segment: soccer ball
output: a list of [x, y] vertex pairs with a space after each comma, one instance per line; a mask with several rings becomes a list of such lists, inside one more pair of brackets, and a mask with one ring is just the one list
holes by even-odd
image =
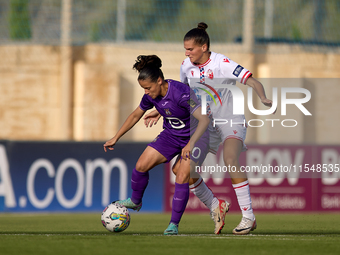
[[128, 209], [124, 206], [116, 203], [112, 203], [107, 206], [103, 211], [101, 215], [101, 221], [103, 225], [108, 231], [113, 232], [121, 232], [123, 231], [129, 226], [130, 222], [130, 215]]

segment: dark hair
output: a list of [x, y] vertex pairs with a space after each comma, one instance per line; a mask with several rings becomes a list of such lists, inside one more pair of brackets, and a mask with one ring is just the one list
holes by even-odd
[[138, 80], [143, 80], [150, 79], [152, 83], [153, 82], [157, 82], [158, 78], [161, 77], [164, 81], [164, 76], [162, 70], [159, 68], [163, 65], [161, 60], [158, 56], [154, 55], [139, 55], [137, 58], [136, 62], [133, 66], [133, 69], [137, 70], [139, 73]]
[[206, 30], [208, 27], [208, 26], [206, 23], [202, 22], [199, 23], [198, 23], [197, 27], [192, 29], [189, 32], [188, 31], [184, 37], [184, 41], [185, 41], [193, 39], [195, 43], [196, 44], [200, 46], [207, 44], [207, 47], [209, 51], [210, 45], [210, 40], [209, 36], [206, 31]]

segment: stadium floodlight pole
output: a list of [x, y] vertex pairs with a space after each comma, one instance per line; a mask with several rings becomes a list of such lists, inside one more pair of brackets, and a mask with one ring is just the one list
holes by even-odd
[[243, 21], [243, 30], [242, 41], [245, 54], [246, 53], [253, 53], [254, 41], [254, 0], [244, 0]]
[[116, 39], [117, 43], [123, 43], [125, 40], [125, 35], [126, 17], [126, 0], [118, 0], [117, 7], [117, 26]]
[[72, 46], [71, 39], [72, 17], [72, 0], [62, 0], [61, 19], [61, 83], [61, 133], [62, 139], [68, 140], [72, 138]]
[[274, 8], [274, 4], [273, 0], [265, 0], [265, 12], [264, 29], [264, 37], [267, 38], [272, 38], [273, 28], [273, 18]]
[[255, 72], [255, 68], [254, 64], [255, 62], [254, 57], [255, 59], [254, 52], [254, 10], [255, 12], [254, 0], [244, 0], [243, 11], [243, 24], [242, 39], [242, 43], [243, 53], [248, 54], [247, 61], [248, 59], [247, 66], [249, 70], [253, 70], [252, 73], [256, 75], [254, 72]]
[[325, 5], [326, 5], [325, 1], [321, 0], [314, 0], [314, 15], [313, 19], [314, 35], [314, 40], [315, 40], [319, 41], [323, 39], [323, 31], [322, 27], [323, 21], [326, 15], [325, 10], [326, 9]]
[[[254, 15], [255, 9], [254, 0], [244, 0], [243, 5], [243, 20], [242, 43], [243, 53], [247, 54], [247, 59], [245, 64], [243, 65], [247, 66], [247, 70], [252, 70], [253, 75], [256, 76], [255, 62], [254, 47]], [[258, 129], [248, 133], [247, 136], [248, 141], [256, 141], [257, 139], [258, 134], [257, 136]], [[247, 114], [246, 117], [248, 119], [252, 119], [256, 117], [252, 114]]]

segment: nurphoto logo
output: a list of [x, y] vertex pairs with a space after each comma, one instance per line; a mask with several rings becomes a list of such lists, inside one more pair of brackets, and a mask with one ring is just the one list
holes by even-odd
[[[280, 100], [281, 104], [281, 116], [287, 116], [287, 105], [294, 105], [306, 116], [310, 116], [312, 115], [303, 104], [307, 103], [311, 99], [311, 95], [310, 91], [304, 88], [292, 87], [282, 87], [280, 92], [281, 96]], [[241, 89], [235, 85], [225, 84], [220, 84], [212, 86], [206, 84], [198, 83], [205, 86], [211, 90], [216, 95], [214, 95], [205, 88], [198, 87], [194, 87], [207, 93], [212, 98], [208, 101], [213, 101], [216, 107], [218, 104], [215, 99], [216, 97], [220, 101], [220, 105], [222, 108], [221, 89], [229, 90], [233, 97], [233, 115], [244, 115], [245, 111], [244, 112], [245, 98]], [[247, 91], [247, 104], [249, 111], [255, 115], [261, 116], [265, 116], [276, 113], [279, 99], [278, 98], [278, 88], [274, 87], [272, 90], [272, 104], [271, 108], [264, 110], [255, 109], [253, 102], [253, 89], [249, 87]], [[230, 126], [242, 124], [246, 127], [246, 124], [251, 127], [262, 127], [265, 122], [261, 119], [251, 119], [242, 123], [238, 122], [232, 122], [232, 119], [217, 119], [213, 118], [213, 126], [229, 124]], [[297, 120], [293, 119], [265, 119], [266, 122], [271, 123], [271, 127], [274, 127], [275, 123], [279, 121], [283, 127], [294, 127], [298, 125]], [[207, 96], [201, 95], [198, 96], [201, 101], [202, 116], [207, 114]], [[301, 98], [295, 98], [293, 99], [286, 96], [290, 93], [294, 93], [295, 95], [304, 96]]]

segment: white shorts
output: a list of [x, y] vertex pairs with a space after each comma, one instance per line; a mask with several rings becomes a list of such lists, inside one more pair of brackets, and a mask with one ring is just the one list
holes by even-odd
[[242, 151], [246, 151], [247, 149], [246, 145], [245, 145], [244, 141], [246, 137], [247, 127], [242, 124], [238, 124], [230, 126], [229, 122], [228, 124], [217, 125], [216, 124], [214, 128], [212, 124], [209, 124], [209, 128], [210, 140], [209, 142], [210, 150], [213, 154], [216, 154], [221, 143], [224, 143], [225, 140], [230, 139], [237, 139], [241, 141], [243, 145]]

